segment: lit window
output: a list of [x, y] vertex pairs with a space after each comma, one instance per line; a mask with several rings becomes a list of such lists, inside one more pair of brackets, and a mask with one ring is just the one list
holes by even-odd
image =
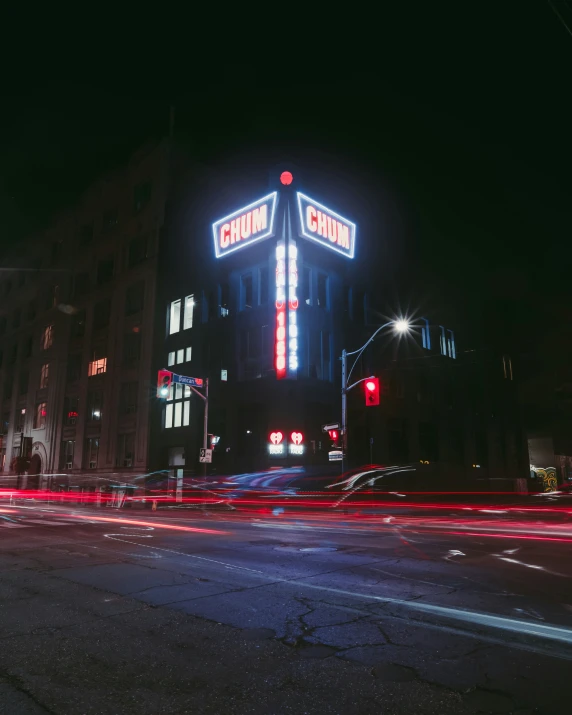
[[190, 400], [189, 402], [188, 400], [183, 402], [183, 426], [189, 426], [190, 422]]
[[190, 362], [191, 360], [192, 349], [191, 347], [187, 347], [186, 350], [186, 355], [185, 360], [186, 362]]
[[47, 363], [43, 365], [42, 364], [40, 380], [40, 386], [39, 384], [40, 389], [48, 388], [49, 368], [49, 363]]
[[98, 457], [99, 447], [99, 438], [87, 438], [86, 441], [86, 447], [84, 457], [84, 466], [90, 469], [94, 469], [97, 468]]
[[443, 326], [439, 326], [440, 330], [440, 351], [442, 355], [446, 356], [447, 354], [447, 343], [445, 333], [445, 329]]
[[172, 428], [173, 416], [173, 404], [168, 404], [166, 405], [165, 414], [165, 428]]
[[173, 351], [174, 352], [169, 352], [168, 357], [168, 366], [173, 366], [175, 363], [175, 352]]
[[53, 342], [53, 335], [54, 325], [47, 325], [44, 329], [42, 336], [41, 343], [41, 350], [47, 350], [52, 346]]
[[105, 373], [107, 364], [107, 358], [101, 358], [93, 361], [88, 364], [88, 376], [93, 376]]
[[185, 297], [184, 312], [184, 319], [183, 328], [184, 330], [192, 328], [193, 324], [194, 297], [193, 294], [189, 296]]
[[173, 301], [170, 306], [169, 329], [169, 334], [174, 334], [180, 331], [181, 305], [181, 299]]
[[174, 405], [174, 427], [180, 427], [182, 424], [182, 402], [176, 402]]
[[184, 353], [185, 353], [184, 349], [179, 349], [177, 352], [177, 361], [176, 359], [177, 364], [180, 364], [184, 362]]
[[422, 346], [424, 349], [431, 350], [431, 342], [430, 327], [428, 319], [424, 318], [421, 318], [422, 324], [421, 330], [422, 338]]
[[450, 358], [456, 359], [456, 350], [454, 332], [448, 328], [447, 333], [447, 353]]
[[178, 400], [182, 399], [183, 395], [183, 385], [179, 383], [175, 383], [175, 395], [174, 400]]
[[47, 407], [47, 403], [43, 402], [36, 405], [36, 410], [34, 416], [34, 420], [33, 429], [39, 429], [44, 428], [46, 423]]

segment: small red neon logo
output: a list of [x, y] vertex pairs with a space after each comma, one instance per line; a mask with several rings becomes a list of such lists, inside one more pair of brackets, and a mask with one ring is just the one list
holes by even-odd
[[302, 433], [298, 432], [293, 432], [291, 435], [291, 439], [294, 444], [297, 445], [301, 444], [303, 437]]
[[277, 445], [281, 442], [283, 438], [283, 434], [280, 432], [274, 432], [270, 434], [270, 440], [273, 444]]
[[280, 176], [280, 180], [283, 185], [289, 185], [293, 182], [293, 177], [292, 173], [288, 171], [283, 171]]

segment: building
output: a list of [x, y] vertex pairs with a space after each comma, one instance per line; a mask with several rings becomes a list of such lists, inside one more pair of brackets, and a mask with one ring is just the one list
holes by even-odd
[[[172, 384], [165, 399], [157, 396], [158, 370], [209, 381], [208, 443], [215, 448], [210, 471], [226, 473], [289, 465], [328, 467], [333, 446], [322, 425], [340, 420], [341, 351], [359, 348], [387, 317], [397, 318], [389, 283], [415, 290], [412, 266], [398, 259], [402, 241], [385, 204], [383, 226], [358, 182], [339, 180], [330, 172], [284, 165], [271, 167], [269, 181], [257, 167], [202, 168], [167, 140], [139, 151], [124, 169], [96, 183], [73, 208], [27, 246], [25, 260], [16, 255], [3, 274], [0, 290], [4, 298], [0, 321], [3, 478], [27, 487], [80, 484], [101, 487], [167, 471], [182, 487], [183, 476], [203, 473], [198, 458], [204, 439], [204, 403], [186, 383]], [[514, 399], [497, 359], [478, 360], [463, 346], [455, 326], [459, 322], [443, 296], [442, 305], [419, 306], [410, 316], [415, 330], [400, 342], [386, 338], [374, 343], [356, 369], [357, 376], [380, 375], [382, 387], [381, 406], [366, 408], [361, 386], [349, 394], [349, 454], [351, 462], [417, 462], [433, 477], [466, 484], [476, 477], [514, 480], [521, 476], [522, 440], [514, 422]]]
[[[151, 385], [153, 311], [156, 297], [157, 256], [164, 217], [169, 155], [166, 143], [143, 148], [133, 156], [125, 168], [96, 182], [73, 208], [57, 217], [48, 229], [3, 259], [0, 329], [0, 402], [2, 409], [1, 461], [4, 473], [22, 472], [18, 485], [29, 488], [64, 485], [85, 473], [102, 485], [117, 478], [112, 473], [145, 471], [147, 465], [150, 400], [155, 398]], [[14, 483], [5, 477], [4, 484]]]

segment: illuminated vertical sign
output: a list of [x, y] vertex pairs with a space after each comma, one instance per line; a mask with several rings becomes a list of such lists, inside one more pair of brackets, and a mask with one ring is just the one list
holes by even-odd
[[297, 248], [294, 242], [290, 241], [288, 255], [288, 359], [288, 369], [291, 374], [296, 373], [298, 369], [298, 327], [297, 320], [298, 298], [297, 294], [298, 278], [297, 255]]
[[277, 245], [276, 252], [276, 317], [275, 340], [275, 366], [277, 379], [283, 379], [286, 375], [286, 319], [287, 315], [286, 304], [286, 269], [285, 244], [282, 242]]

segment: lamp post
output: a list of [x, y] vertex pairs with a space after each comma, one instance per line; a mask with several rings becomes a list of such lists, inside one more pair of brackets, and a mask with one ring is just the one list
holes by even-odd
[[[389, 321], [377, 329], [361, 348], [352, 352], [348, 352], [344, 349], [341, 356], [342, 367], [341, 371], [342, 383], [342, 388], [341, 392], [342, 400], [342, 416], [341, 421], [342, 443], [342, 474], [344, 470], [344, 462], [346, 458], [348, 442], [347, 431], [347, 393], [363, 381], [370, 379], [371, 376], [359, 380], [350, 385], [349, 382], [353, 371], [361, 355], [364, 351], [373, 341], [380, 331], [392, 325], [395, 332], [402, 334], [408, 332], [410, 328], [409, 320], [403, 319]], [[348, 374], [347, 365], [347, 358], [354, 355], [357, 355]]]

